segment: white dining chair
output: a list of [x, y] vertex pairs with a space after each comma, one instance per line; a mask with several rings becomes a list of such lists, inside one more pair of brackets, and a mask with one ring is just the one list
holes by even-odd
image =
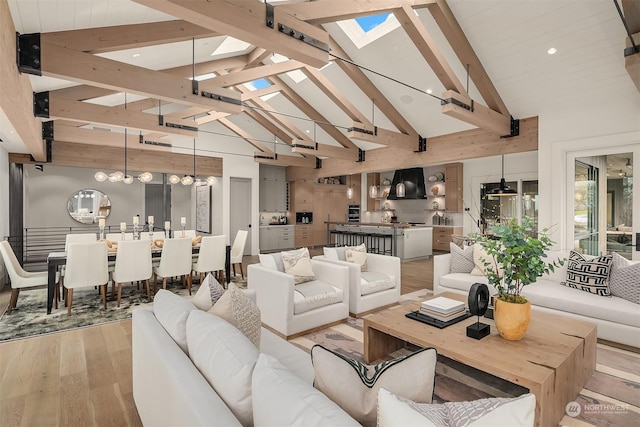
[[199, 252], [192, 268], [195, 273], [199, 274], [199, 281], [202, 285], [204, 274], [208, 272], [212, 272], [216, 275], [219, 282], [223, 283], [223, 274], [225, 268], [226, 254], [226, 247], [227, 235], [219, 235], [217, 236], [207, 236], [203, 237], [200, 246]]
[[64, 286], [68, 291], [66, 300], [69, 316], [71, 313], [73, 298], [73, 292], [75, 288], [96, 287], [100, 287], [104, 307], [106, 310], [106, 286], [109, 279], [107, 264], [108, 259], [107, 254], [107, 244], [103, 241], [80, 243], [70, 243], [67, 252], [66, 275]]
[[244, 279], [243, 267], [242, 263], [248, 232], [247, 230], [238, 230], [231, 249], [230, 260], [233, 270], [234, 277], [236, 275], [235, 264], [239, 264], [242, 279]]
[[[6, 269], [9, 275], [11, 287], [12, 291], [8, 308], [6, 313], [10, 315], [12, 311], [17, 305], [17, 299], [21, 289], [45, 285], [48, 283], [48, 274], [46, 271], [42, 272], [28, 272], [23, 269], [18, 260], [13, 250], [8, 241], [2, 241], [0, 244], [0, 251]], [[57, 307], [57, 300], [55, 300]]]
[[[69, 244], [76, 243], [93, 242], [97, 241], [97, 233], [71, 233], [66, 235], [65, 240], [65, 252], [68, 252]], [[57, 300], [60, 300], [61, 293], [60, 292], [60, 288], [64, 289], [64, 280], [66, 272], [66, 267], [64, 264], [60, 269], [60, 280], [56, 287]]]
[[117, 302], [117, 307], [120, 307], [122, 288], [123, 282], [146, 281], [146, 287], [147, 297], [151, 299], [149, 278], [150, 279], [152, 275], [151, 246], [148, 241], [142, 240], [122, 241], [118, 246], [114, 270], [112, 274], [112, 281], [118, 285]]
[[191, 239], [181, 238], [171, 238], [164, 240], [159, 266], [153, 268], [153, 278], [154, 294], [156, 290], [157, 277], [163, 277], [163, 289], [166, 289], [166, 282], [168, 277], [181, 276], [184, 284], [185, 279], [191, 296], [191, 278], [192, 256], [192, 244]]

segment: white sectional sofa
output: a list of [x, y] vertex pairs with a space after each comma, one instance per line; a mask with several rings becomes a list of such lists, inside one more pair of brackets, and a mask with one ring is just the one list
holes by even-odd
[[[522, 293], [532, 304], [532, 309], [559, 315], [596, 324], [598, 338], [628, 345], [640, 348], [640, 306], [624, 299], [615, 296], [605, 297], [561, 285], [565, 280], [567, 272], [567, 262], [564, 266], [556, 269], [553, 273], [546, 274], [539, 278], [536, 282], [524, 287]], [[434, 255], [434, 294], [446, 292], [452, 292], [467, 295], [471, 285], [476, 282], [488, 284], [487, 277], [472, 275], [468, 273], [450, 273], [451, 254]], [[549, 253], [546, 259], [549, 263], [555, 259], [568, 259], [570, 251], [555, 251]], [[489, 285], [491, 295], [498, 292]]]
[[[162, 324], [153, 308], [138, 308], [133, 313], [132, 331], [133, 391], [135, 403], [144, 426], [205, 426], [278, 425], [359, 426], [357, 422], [313, 386], [314, 371], [309, 354], [263, 328], [259, 350], [235, 327], [218, 317], [203, 311], [172, 301], [169, 316], [175, 317], [166, 330], [167, 312]], [[269, 370], [260, 382], [273, 381], [253, 403], [248, 402], [250, 422], [240, 418], [237, 410], [224, 402], [237, 403], [247, 399], [239, 394], [248, 387], [251, 396], [252, 375], [255, 383], [258, 366], [267, 367], [276, 364], [279, 368]], [[198, 344], [186, 352], [172, 337], [185, 333], [185, 328], [190, 330], [189, 344], [193, 343], [193, 334], [203, 335]], [[215, 371], [219, 374], [230, 377], [214, 388], [210, 383], [211, 376], [202, 371]], [[216, 327], [216, 342], [212, 344], [207, 332]], [[219, 353], [226, 353], [226, 363], [220, 363]], [[202, 352], [202, 348], [210, 350], [211, 356]], [[248, 385], [242, 385], [243, 377], [246, 384], [248, 375]], [[273, 409], [287, 407], [286, 411]], [[236, 373], [233, 368], [241, 366]]]

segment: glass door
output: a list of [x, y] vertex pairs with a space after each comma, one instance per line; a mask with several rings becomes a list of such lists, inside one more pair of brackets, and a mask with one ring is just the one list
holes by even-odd
[[581, 253], [591, 255], [599, 255], [599, 170], [597, 167], [576, 159], [575, 164], [574, 210], [574, 250]]

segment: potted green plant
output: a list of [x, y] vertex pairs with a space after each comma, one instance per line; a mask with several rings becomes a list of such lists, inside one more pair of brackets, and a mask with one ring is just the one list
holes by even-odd
[[554, 243], [548, 236], [547, 227], [538, 233], [531, 219], [524, 219], [521, 226], [515, 218], [505, 223], [501, 223], [491, 227], [492, 234], [479, 236], [477, 240], [492, 259], [483, 261], [486, 270], [489, 283], [494, 286], [498, 293], [494, 298], [494, 320], [499, 333], [504, 338], [512, 340], [519, 340], [525, 335], [530, 319], [530, 302], [521, 294], [523, 287], [536, 281], [542, 274], [547, 273], [564, 264], [563, 260], [545, 263], [546, 253]]

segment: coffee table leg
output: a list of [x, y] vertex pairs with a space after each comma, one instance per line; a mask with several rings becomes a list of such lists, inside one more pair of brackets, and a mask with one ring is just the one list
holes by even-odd
[[364, 321], [364, 359], [365, 363], [371, 363], [384, 357], [395, 351], [404, 347], [405, 341], [389, 335], [370, 326], [366, 318]]

